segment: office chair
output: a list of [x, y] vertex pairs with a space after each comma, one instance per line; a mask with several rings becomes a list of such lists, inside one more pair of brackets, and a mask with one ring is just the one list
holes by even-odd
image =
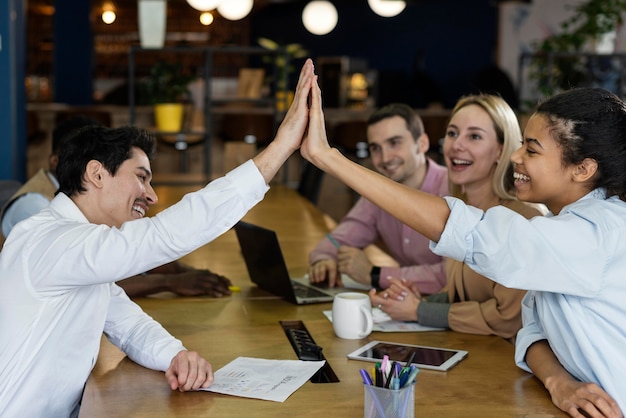
[[297, 190], [299, 194], [305, 197], [315, 205], [317, 205], [321, 188], [322, 181], [324, 177], [324, 172], [309, 162], [305, 160], [303, 162], [300, 180]]

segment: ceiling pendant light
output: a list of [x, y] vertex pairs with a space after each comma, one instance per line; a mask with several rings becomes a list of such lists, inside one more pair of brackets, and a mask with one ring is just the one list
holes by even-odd
[[209, 12], [202, 12], [200, 15], [199, 19], [202, 25], [207, 26], [208, 26], [213, 23], [214, 19], [213, 15]]
[[303, 10], [302, 17], [303, 24], [308, 31], [316, 35], [324, 35], [329, 33], [336, 27], [338, 19], [338, 14], [336, 8], [330, 1], [322, 0], [316, 0], [308, 3]]
[[248, 15], [251, 11], [253, 7], [253, 0], [224, 0], [218, 7], [217, 5], [217, 10], [222, 17], [229, 20], [234, 21], [242, 19]]
[[373, 11], [380, 16], [385, 17], [392, 17], [397, 15], [403, 11], [406, 6], [406, 2], [403, 0], [368, 0], [368, 4]]
[[[189, 5], [195, 9], [201, 11], [209, 11], [214, 9], [218, 7], [224, 0], [186, 0]], [[225, 0], [230, 1], [232, 0]]]

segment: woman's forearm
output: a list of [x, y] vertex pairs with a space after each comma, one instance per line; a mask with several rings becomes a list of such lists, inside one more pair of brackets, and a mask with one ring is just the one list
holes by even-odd
[[345, 157], [336, 149], [329, 149], [323, 153], [323, 157], [314, 163], [331, 175], [339, 179], [358, 193], [395, 217], [433, 241], [438, 241], [451, 211], [443, 198], [419, 191], [387, 178], [352, 161]]

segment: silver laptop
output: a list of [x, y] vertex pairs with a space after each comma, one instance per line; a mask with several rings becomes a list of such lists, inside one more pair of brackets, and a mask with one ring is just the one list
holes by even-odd
[[274, 231], [252, 224], [240, 221], [234, 227], [242, 252], [250, 278], [258, 287], [283, 298], [295, 304], [305, 304], [331, 302], [335, 294], [347, 291], [347, 288], [330, 288], [319, 287], [308, 283], [308, 278], [291, 278], [287, 269], [277, 236]]

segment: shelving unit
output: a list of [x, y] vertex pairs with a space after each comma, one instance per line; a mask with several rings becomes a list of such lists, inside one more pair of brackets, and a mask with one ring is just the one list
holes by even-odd
[[593, 53], [555, 53], [546, 54], [526, 53], [521, 54], [519, 62], [518, 80], [520, 103], [527, 101], [535, 101], [540, 98], [536, 97], [540, 92], [536, 85], [537, 81], [529, 78], [529, 71], [533, 61], [539, 58], [545, 63], [541, 68], [548, 69], [555, 69], [551, 71], [545, 71], [547, 75], [543, 85], [551, 91], [556, 92], [561, 88], [557, 85], [558, 79], [554, 74], [556, 70], [560, 71], [560, 67], [567, 65], [569, 69], [579, 80], [568, 79], [569, 87], [586, 86], [593, 86], [606, 88], [621, 97], [626, 97], [626, 84], [624, 78], [626, 74], [626, 53], [603, 54]]
[[[235, 103], [240, 103], [247, 106], [253, 106], [249, 109], [259, 109], [268, 110], [273, 116], [275, 129], [282, 113], [277, 110], [276, 94], [277, 88], [274, 81], [271, 97], [256, 99], [235, 98], [221, 99], [212, 99], [211, 80], [213, 76], [216, 54], [231, 54], [235, 56], [267, 55], [286, 54], [281, 50], [273, 51], [258, 47], [237, 47], [233, 46], [213, 47], [209, 46], [205, 47], [190, 46], [186, 47], [165, 47], [161, 49], [145, 49], [138, 46], [132, 46], [129, 50], [128, 64], [129, 100], [129, 120], [131, 125], [136, 124], [136, 113], [137, 99], [135, 95], [136, 91], [136, 59], [138, 54], [155, 54], [155, 61], [169, 53], [182, 54], [195, 54], [201, 56], [201, 71], [204, 82], [203, 108], [204, 120], [203, 131], [160, 132], [156, 131], [154, 133], [157, 137], [165, 135], [177, 137], [174, 143], [175, 148], [181, 152], [181, 165], [184, 172], [186, 168], [186, 154], [188, 145], [187, 136], [202, 136], [204, 165], [203, 170], [208, 179], [211, 175], [211, 151], [213, 131], [213, 123], [212, 119], [213, 107]], [[277, 72], [274, 66], [272, 79], [277, 80]]]

